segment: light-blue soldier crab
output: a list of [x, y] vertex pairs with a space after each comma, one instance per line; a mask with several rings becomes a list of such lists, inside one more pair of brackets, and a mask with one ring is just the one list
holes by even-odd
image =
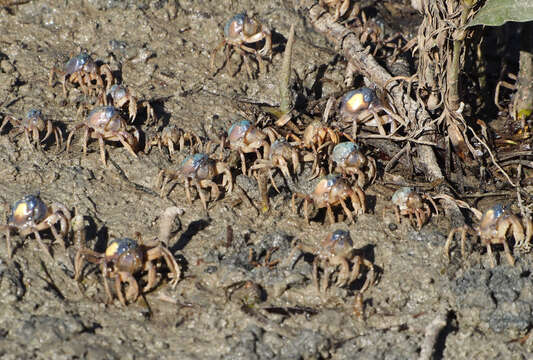
[[300, 165], [299, 154], [296, 148], [293, 147], [289, 142], [284, 139], [278, 139], [273, 142], [268, 153], [268, 158], [264, 159], [257, 159], [254, 164], [250, 167], [249, 172], [250, 174], [256, 170], [267, 169], [268, 171], [271, 182], [274, 188], [279, 192], [272, 176], [271, 168], [279, 168], [286, 179], [291, 179], [291, 172], [289, 169], [289, 162], [292, 162], [292, 165], [294, 176], [300, 172]]
[[222, 185], [230, 194], [233, 189], [233, 180], [231, 172], [227, 164], [212, 159], [207, 155], [203, 153], [197, 153], [188, 157], [182, 162], [178, 171], [167, 169], [161, 170], [158, 176], [157, 185], [161, 184], [160, 196], [164, 197], [164, 189], [169, 182], [181, 179], [185, 182], [186, 195], [189, 203], [192, 203], [190, 188], [193, 184], [196, 188], [204, 209], [207, 210], [207, 201], [204, 193], [202, 189], [206, 188], [210, 188], [211, 192], [211, 200], [217, 200], [220, 194], [219, 185], [212, 180], [222, 173]]
[[81, 52], [81, 53], [72, 58], [64, 65], [63, 70], [53, 67], [49, 76], [49, 86], [53, 86], [53, 80], [54, 74], [57, 74], [60, 79], [63, 89], [64, 96], [67, 97], [66, 83], [79, 84], [82, 92], [87, 95], [91, 95], [95, 87], [92, 82], [96, 80], [96, 87], [102, 92], [104, 92], [104, 85], [102, 75], [105, 75], [106, 83], [105, 89], [108, 91], [113, 81], [113, 76], [109, 65], [105, 64], [98, 66], [89, 54], [85, 52]]
[[[142, 288], [142, 293], [146, 293], [155, 287], [157, 283], [157, 271], [159, 267], [157, 263], [163, 258], [168, 268], [171, 286], [175, 287], [180, 278], [181, 270], [170, 250], [160, 241], [145, 243], [128, 238], [113, 239], [108, 245], [104, 253], [100, 253], [86, 248], [79, 249], [75, 258], [75, 280], [80, 282], [82, 273], [83, 263], [85, 259], [94, 264], [99, 264], [102, 275], [108, 303], [113, 302], [113, 296], [108, 283], [108, 278], [114, 280], [115, 284], [115, 292], [124, 307], [128, 300], [134, 302], [140, 294], [138, 281], [135, 276], [147, 271], [148, 279], [146, 285]], [[122, 283], [127, 283], [126, 293], [124, 297], [122, 288]]]
[[496, 261], [492, 251], [492, 244], [502, 244], [504, 248], [505, 254], [510, 265], [514, 266], [515, 261], [510, 249], [507, 238], [507, 233], [511, 230], [515, 240], [515, 248], [529, 252], [529, 245], [532, 235], [533, 225], [531, 219], [523, 219], [526, 229], [524, 232], [524, 227], [517, 216], [511, 213], [500, 204], [496, 204], [482, 213], [478, 211], [473, 211], [476, 216], [479, 220], [479, 225], [473, 229], [466, 225], [461, 227], [452, 229], [449, 234], [447, 241], [444, 248], [445, 255], [449, 260], [449, 249], [456, 233], [461, 232], [461, 252], [463, 259], [466, 257], [465, 244], [467, 232], [480, 238], [482, 245], [486, 246], [488, 257], [489, 255], [492, 267], [496, 267]]
[[[39, 245], [46, 254], [51, 257], [49, 250], [43, 243], [39, 232], [49, 229], [54, 237], [61, 245], [65, 249], [64, 237], [68, 235], [71, 217], [70, 211], [61, 203], [55, 202], [48, 206], [42, 201], [38, 194], [36, 195], [28, 195], [14, 203], [6, 225], [0, 226], [0, 231], [5, 231], [7, 246], [7, 253], [9, 258], [12, 258], [11, 247], [11, 241], [10, 237], [11, 231], [17, 231], [20, 236], [24, 237], [33, 233]], [[59, 231], [55, 228], [56, 224], [59, 224]]]
[[[422, 227], [431, 216], [431, 210], [428, 204], [423, 200], [427, 200], [433, 207], [437, 216], [438, 216], [438, 209], [433, 199], [428, 194], [420, 194], [410, 187], [402, 187], [393, 194], [391, 201], [393, 205], [392, 208], [395, 213], [396, 221], [399, 225], [401, 222], [401, 216], [408, 216], [411, 224], [416, 224], [416, 227], [419, 231]], [[385, 218], [385, 212], [391, 209], [391, 207], [385, 207], [383, 211], [383, 215]]]
[[[335, 146], [330, 156], [330, 174], [333, 170], [336, 172], [354, 177], [354, 175], [357, 175], [357, 183], [362, 188], [369, 183], [374, 181], [376, 174], [376, 162], [372, 157], [366, 156], [359, 150], [359, 146], [352, 142], [342, 142]], [[337, 166], [333, 169], [333, 162]]]
[[[253, 74], [249, 63], [248, 54], [254, 54], [257, 60], [260, 72], [264, 73], [264, 64], [262, 58], [264, 56], [271, 56], [272, 50], [272, 43], [270, 30], [253, 18], [244, 13], [240, 13], [229, 19], [224, 28], [224, 40], [216, 47], [211, 55], [211, 71], [216, 73], [215, 66], [216, 53], [223, 48], [226, 55], [225, 63], [229, 62], [231, 55], [233, 49], [240, 55], [244, 62], [249, 78], [253, 78]], [[251, 44], [256, 43], [265, 39], [264, 46], [259, 51], [245, 44]]]
[[184, 149], [187, 142], [191, 150], [195, 151], [199, 151], [203, 144], [201, 138], [197, 135], [191, 132], [182, 129], [173, 124], [167, 126], [150, 138], [145, 140], [145, 148], [144, 152], [148, 153], [153, 146], [157, 146], [162, 154], [162, 147], [167, 146], [170, 154], [172, 156], [175, 150], [176, 144], [181, 153]]
[[309, 204], [313, 204], [318, 209], [326, 207], [327, 217], [331, 225], [335, 222], [335, 218], [332, 210], [332, 206], [341, 205], [345, 214], [352, 223], [354, 218], [351, 210], [348, 208], [345, 199], [350, 198], [355, 215], [366, 212], [365, 195], [362, 189], [357, 185], [350, 186], [347, 181], [337, 174], [331, 174], [322, 178], [316, 186], [312, 194], [294, 193], [292, 197], [292, 207], [294, 214], [296, 211], [295, 198], [303, 198], [304, 209], [304, 213], [307, 223], [309, 223]]
[[[136, 95], [131, 89], [123, 85], [113, 84], [106, 93], [106, 95], [101, 95], [100, 102], [103, 105], [111, 105], [118, 109], [122, 109], [128, 103], [128, 113], [131, 124], [135, 121], [137, 114], [139, 103], [138, 97]], [[146, 108], [146, 121], [148, 124], [152, 123], [156, 120], [154, 110], [148, 101], [142, 101], [140, 104]]]
[[[361, 272], [361, 265], [368, 267], [368, 273], [365, 282], [359, 292], [361, 293], [368, 289], [368, 287], [374, 283], [375, 277], [375, 272], [373, 263], [360, 255], [358, 250], [354, 248], [354, 245], [349, 232], [344, 230], [339, 229], [329, 233], [320, 243], [317, 247], [310, 246], [299, 241], [294, 244], [295, 248], [314, 255], [313, 268], [313, 282], [316, 288], [319, 293], [325, 293], [334, 279], [331, 278], [336, 275], [335, 285], [339, 287], [350, 286], [359, 276]], [[319, 281], [319, 269], [322, 269], [321, 281]]]
[[[265, 158], [268, 154], [270, 150], [270, 144], [267, 140], [268, 137], [271, 143], [273, 143], [279, 135], [271, 128], [260, 129], [246, 120], [242, 120], [231, 125], [227, 133], [227, 141], [231, 150], [237, 151], [239, 153], [241, 161], [241, 166], [243, 175], [247, 174], [246, 160], [244, 154], [249, 153], [255, 153], [258, 159]], [[259, 151], [262, 147], [264, 155], [263, 157]]]
[[[357, 133], [358, 124], [373, 127], [377, 127], [380, 134], [384, 136], [388, 135], [383, 126], [390, 123], [391, 127], [389, 135], [393, 135], [399, 127], [398, 125], [405, 125], [405, 122], [398, 116], [381, 104], [374, 90], [366, 87], [364, 87], [350, 91], [341, 98], [340, 105], [340, 111], [343, 121], [348, 122], [352, 122], [352, 136], [355, 140]], [[380, 113], [386, 113], [382, 117]]]
[[[61, 129], [53, 125], [51, 120], [47, 120], [45, 121], [40, 110], [34, 109], [30, 109], [27, 114], [26, 117], [20, 120], [8, 115], [4, 118], [0, 128], [0, 134], [5, 126], [9, 121], [13, 127], [18, 129], [20, 135], [23, 131], [26, 140], [31, 149], [32, 147], [32, 140], [37, 146], [47, 140], [49, 136], [53, 133], [55, 138], [57, 151], [58, 151], [63, 140], [63, 135]], [[46, 133], [43, 139], [40, 141], [40, 132], [44, 131], [46, 128]], [[30, 133], [31, 135], [31, 141], [30, 138]]]
[[97, 107], [90, 112], [85, 120], [75, 126], [69, 135], [67, 141], [67, 151], [69, 151], [70, 143], [75, 132], [81, 128], [85, 128], [83, 139], [83, 152], [85, 157], [87, 150], [89, 137], [99, 140], [100, 156], [104, 166], [106, 166], [105, 145], [104, 141], [119, 141], [136, 159], [137, 157], [135, 152], [137, 149], [140, 135], [138, 130], [134, 127], [129, 128], [126, 122], [121, 116], [119, 111], [115, 108], [111, 106], [105, 106], [101, 107]]

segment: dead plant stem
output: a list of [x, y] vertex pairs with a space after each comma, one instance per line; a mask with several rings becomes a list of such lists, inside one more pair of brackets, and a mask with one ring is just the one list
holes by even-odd
[[283, 114], [287, 114], [291, 109], [292, 102], [291, 95], [290, 86], [291, 64], [293, 47], [295, 35], [295, 28], [293, 23], [290, 29], [288, 40], [286, 44], [282, 67], [281, 73], [280, 86], [279, 90], [280, 92], [280, 109]]

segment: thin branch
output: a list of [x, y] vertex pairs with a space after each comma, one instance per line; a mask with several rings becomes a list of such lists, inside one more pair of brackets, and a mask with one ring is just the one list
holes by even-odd
[[434, 351], [434, 347], [437, 341], [438, 337], [440, 333], [447, 323], [447, 314], [448, 313], [444, 312], [440, 314], [426, 327], [424, 340], [422, 344], [421, 349], [419, 360], [430, 360]]
[[177, 207], [173, 206], [165, 209], [162, 214], [160, 219], [159, 234], [158, 240], [166, 246], [168, 247], [168, 242], [171, 233], [172, 225], [176, 216], [183, 214], [184, 210]]
[[291, 63], [293, 47], [295, 35], [295, 27], [293, 23], [290, 28], [289, 36], [286, 45], [283, 61], [281, 73], [280, 88], [279, 87], [280, 95], [280, 109], [285, 115], [290, 111], [292, 104], [291, 94], [290, 87]]

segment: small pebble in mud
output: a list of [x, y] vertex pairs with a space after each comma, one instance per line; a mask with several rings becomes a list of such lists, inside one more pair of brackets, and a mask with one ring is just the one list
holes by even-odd
[[9, 74], [13, 73], [15, 71], [15, 67], [7, 60], [3, 60], [1, 61], [0, 62], [0, 68], [4, 73]]
[[204, 271], [205, 273], [210, 274], [215, 273], [218, 269], [218, 267], [216, 266], [208, 266]]
[[123, 50], [127, 48], [127, 42], [113, 39], [109, 41], [109, 46], [110, 44], [111, 49], [116, 50]]

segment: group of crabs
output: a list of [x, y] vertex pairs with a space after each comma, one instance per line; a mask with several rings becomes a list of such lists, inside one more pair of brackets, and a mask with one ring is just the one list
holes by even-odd
[[[195, 188], [206, 211], [208, 200], [203, 189], [210, 189], [210, 200], [219, 199], [221, 186], [229, 193], [233, 190], [233, 168], [224, 160], [227, 150], [239, 157], [242, 174], [255, 177], [259, 181], [267, 175], [273, 187], [279, 191], [273, 176], [277, 169], [288, 182], [301, 173], [303, 163], [310, 162], [311, 179], [322, 175], [311, 194], [293, 193], [291, 203], [293, 212], [297, 212], [296, 199], [302, 197], [305, 220], [310, 221], [310, 206], [326, 209], [326, 217], [330, 223], [336, 223], [335, 208], [340, 207], [349, 220], [366, 211], [365, 188], [377, 178], [376, 161], [364, 153], [357, 140], [358, 128], [365, 127], [384, 135], [396, 133], [404, 124], [401, 118], [380, 100], [373, 89], [364, 87], [348, 92], [325, 111], [336, 110], [339, 126], [332, 127], [318, 120], [312, 120], [302, 130], [295, 126], [259, 127], [246, 120], [235, 121], [221, 138], [204, 142], [201, 137], [171, 125], [146, 141], [145, 153], [153, 146], [168, 147], [171, 157], [177, 147], [180, 152], [188, 148], [193, 153], [185, 158], [177, 170], [162, 169], [157, 182], [163, 197], [167, 185], [173, 181], [184, 181], [187, 200], [192, 203], [191, 188]], [[138, 99], [125, 85], [115, 84], [111, 68], [106, 64], [98, 65], [87, 53], [83, 52], [68, 61], [62, 69], [51, 69], [50, 86], [55, 74], [59, 75], [66, 97], [68, 84], [78, 85], [83, 94], [96, 97], [96, 105], [81, 123], [77, 124], [67, 138], [67, 152], [75, 131], [84, 128], [83, 151], [86, 156], [89, 137], [98, 139], [101, 161], [106, 164], [105, 141], [119, 142], [136, 158], [139, 145], [139, 131], [124, 120], [122, 107], [128, 106], [125, 112], [132, 122], [137, 116]], [[125, 238], [112, 240], [103, 254], [82, 247], [78, 250], [74, 262], [76, 281], [81, 278], [84, 259], [100, 265], [108, 301], [114, 299], [107, 279], [114, 279], [116, 294], [122, 304], [135, 300], [140, 293], [137, 277], [144, 272], [148, 275], [143, 293], [155, 288], [161, 258], [165, 262], [173, 287], [179, 281], [181, 270], [166, 244], [167, 238], [145, 243], [139, 240]], [[366, 290], [374, 281], [374, 266], [354, 248], [348, 231], [337, 230], [328, 234], [316, 248], [297, 241], [294, 245], [296, 249], [314, 254], [313, 280], [319, 292], [325, 292], [333, 281], [337, 286], [350, 286], [359, 277], [361, 264], [369, 269], [367, 279], [360, 291]], [[8, 257], [11, 257], [11, 232], [16, 231], [22, 236], [33, 234], [43, 250], [50, 255], [39, 233], [49, 229], [53, 236], [63, 247], [73, 220], [67, 206], [57, 203], [47, 206], [38, 195], [29, 195], [13, 204], [6, 226], [0, 227], [6, 233]], [[466, 234], [472, 231], [481, 238], [495, 267], [491, 244], [502, 244], [510, 264], [515, 264], [506, 238], [510, 228], [515, 240], [515, 248], [528, 251], [533, 227], [531, 219], [521, 220], [499, 204], [482, 213], [472, 208], [481, 223], [475, 231], [466, 226], [451, 231], [444, 248], [446, 257], [456, 232], [461, 231], [461, 250], [464, 258]], [[243, 13], [232, 17], [224, 28], [225, 38], [212, 54], [213, 68], [216, 53], [223, 47], [228, 63], [233, 50], [241, 56], [250, 76], [250, 56], [255, 56], [260, 70], [264, 67], [262, 58], [271, 55], [271, 35], [267, 27]], [[404, 215], [419, 230], [439, 208], [429, 195], [404, 186], [392, 195], [392, 205], [397, 223]], [[31, 110], [23, 121], [7, 115], [0, 126], [0, 133], [8, 122], [25, 134], [28, 143], [42, 144], [53, 132], [58, 148], [62, 142], [62, 132], [49, 121], [44, 121], [39, 110]], [[155, 114], [149, 102], [144, 101], [147, 122], [155, 121]], [[219, 146], [219, 154], [209, 153], [212, 145]], [[263, 41], [265, 45], [258, 51], [254, 46]], [[40, 140], [40, 133], [46, 129], [46, 135]], [[351, 126], [351, 135], [344, 131]]]

